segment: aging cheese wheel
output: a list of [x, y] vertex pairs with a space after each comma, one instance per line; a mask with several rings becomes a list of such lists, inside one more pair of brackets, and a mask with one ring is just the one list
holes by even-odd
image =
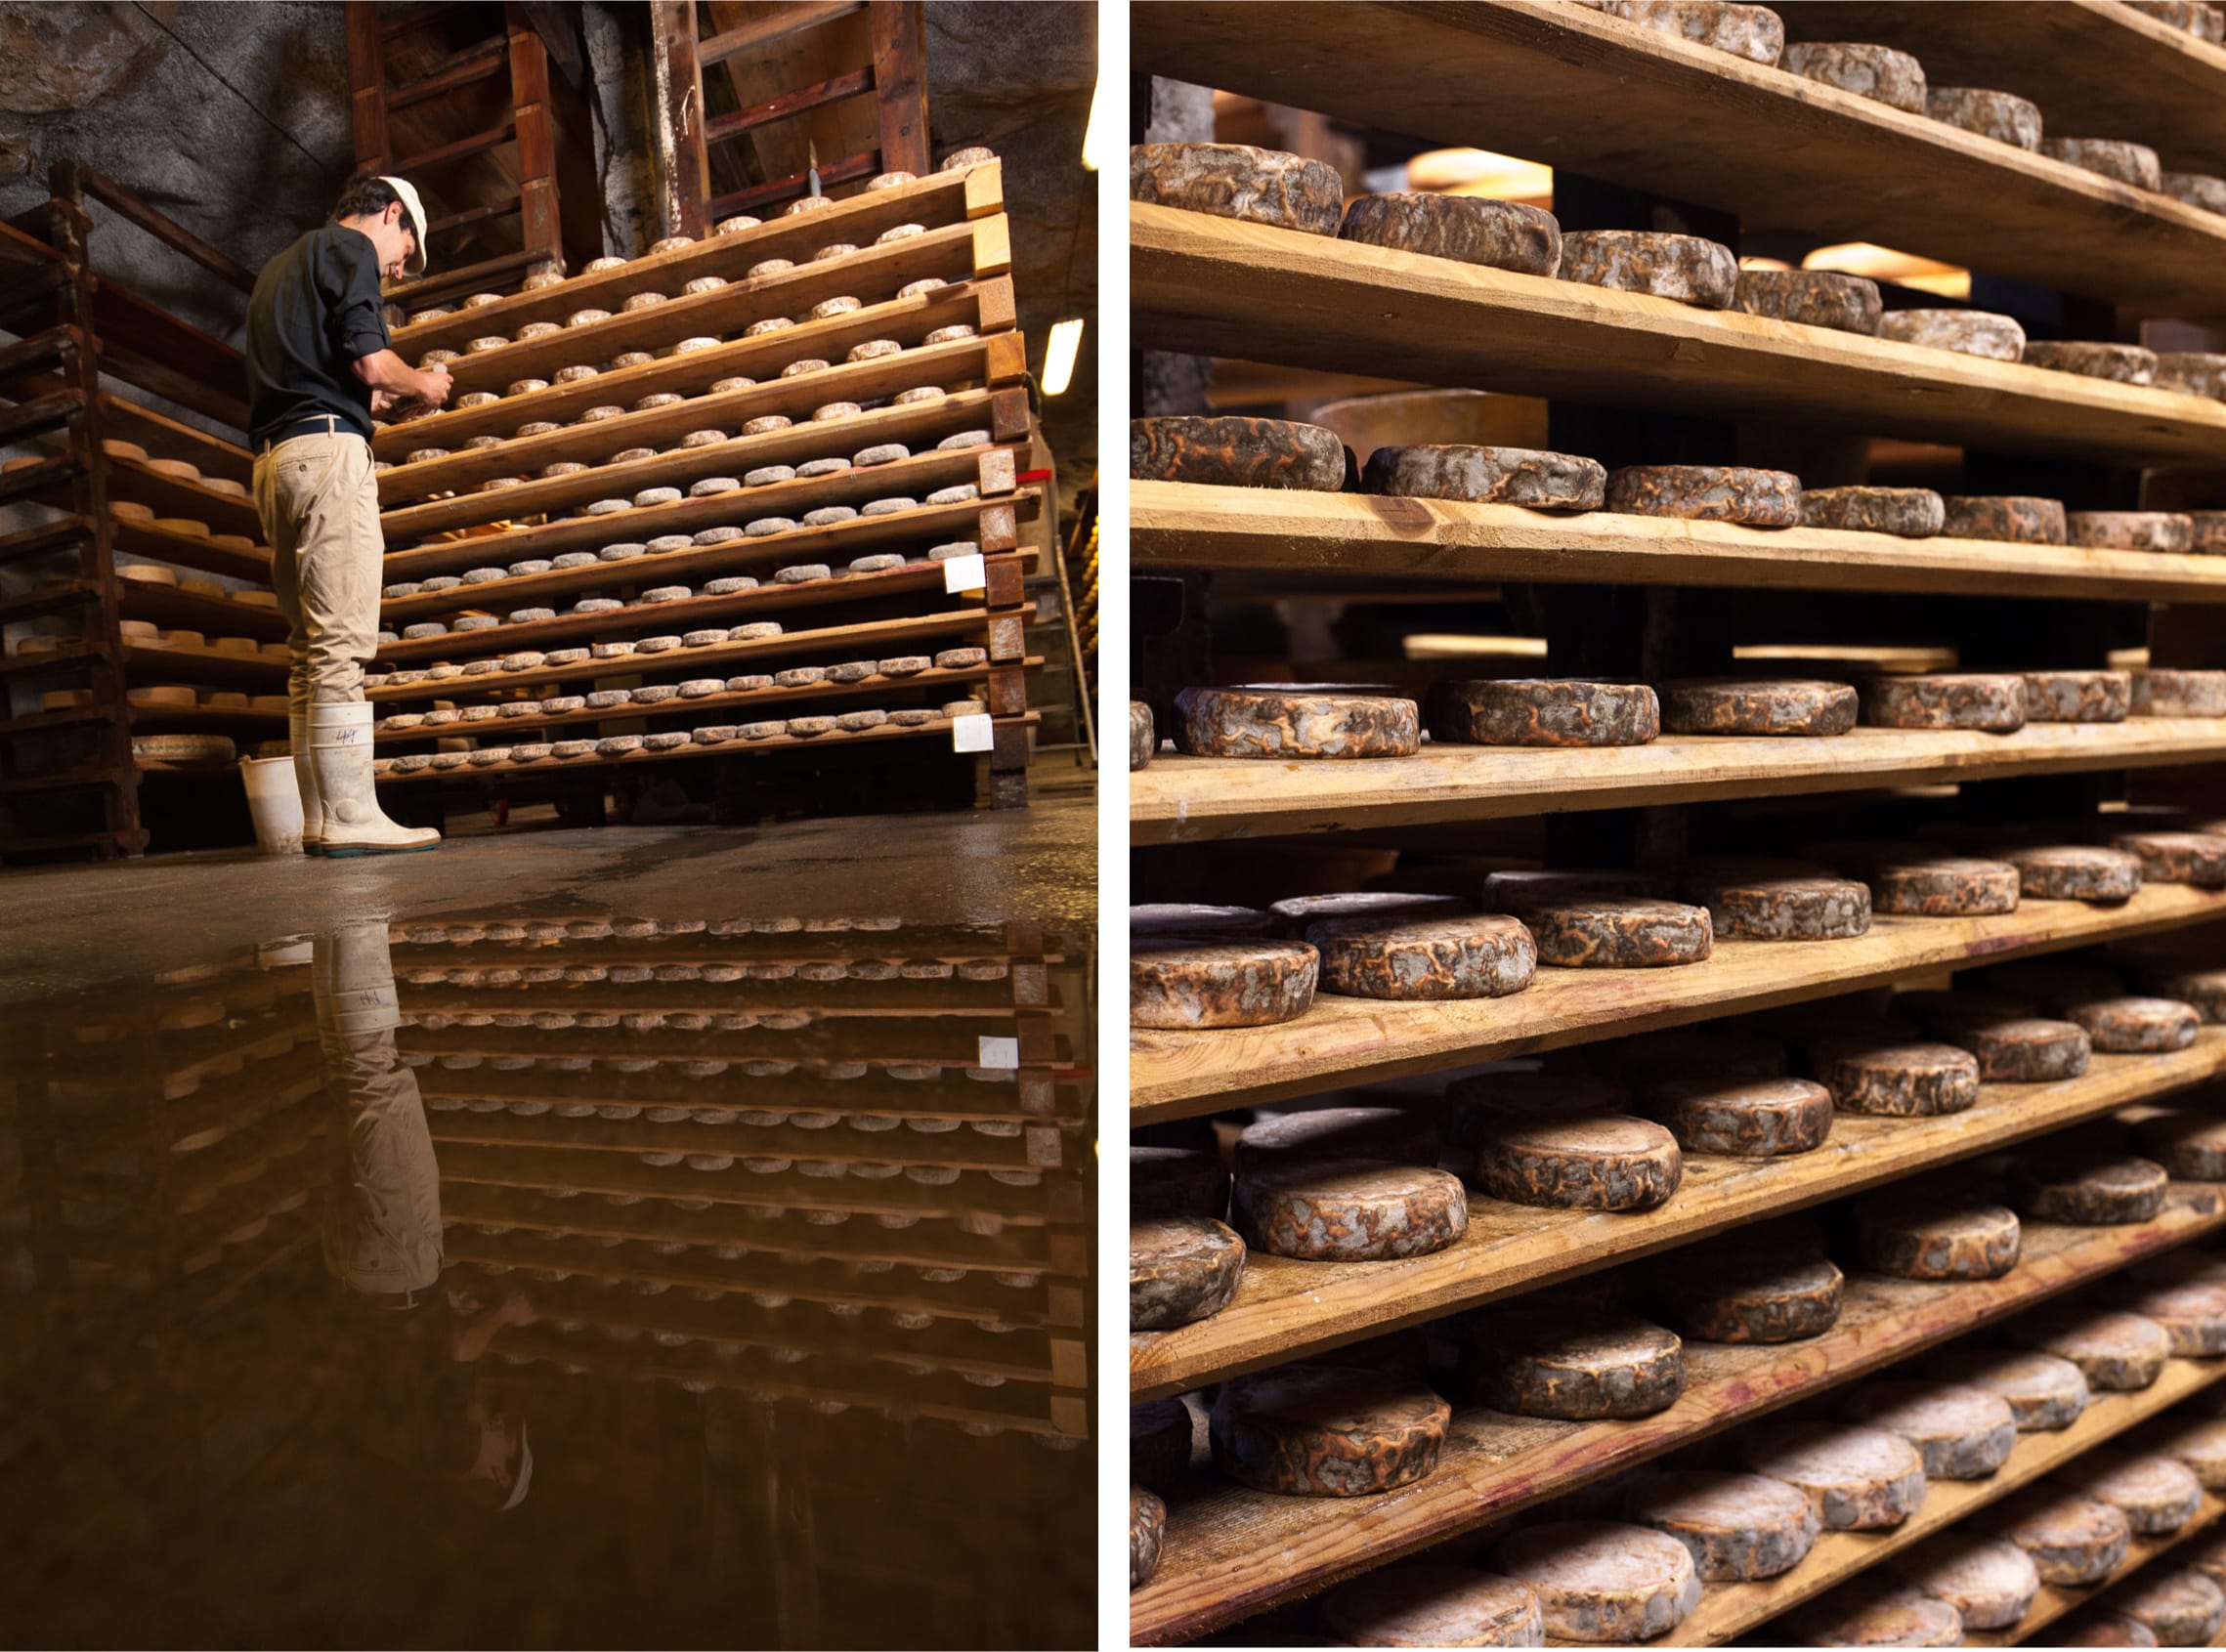
[[1653, 968], [1705, 961], [1712, 950], [1712, 922], [1705, 908], [1660, 900], [1597, 898], [1525, 903], [1516, 911], [1532, 933], [1539, 961], [1560, 967], [1609, 968]]
[[2091, 1390], [2121, 1392], [2146, 1388], [2158, 1378], [2171, 1353], [2170, 1336], [2160, 1325], [2135, 1314], [2093, 1309], [2074, 1304], [2046, 1308], [2019, 1316], [2008, 1328], [2009, 1338], [2018, 1345], [2064, 1359], [2079, 1368]]
[[2020, 543], [2064, 545], [2068, 537], [2066, 513], [2061, 501], [2033, 496], [1948, 496], [1946, 500], [1943, 532], [1948, 536]]
[[1803, 490], [1803, 523], [1813, 528], [1882, 532], [1905, 537], [1922, 537], [1940, 534], [1946, 519], [1945, 502], [1941, 494], [1926, 488], [1848, 486]]
[[2156, 379], [2157, 386], [2196, 396], [2216, 399], [2226, 396], [2226, 353], [2159, 353]]
[[1787, 71], [1916, 114], [1926, 113], [1926, 78], [1920, 62], [1907, 54], [1885, 46], [1852, 43], [1797, 43], [1786, 46], [1778, 65]]
[[2019, 875], [2016, 868], [2003, 862], [1952, 856], [1906, 858], [1889, 856], [1857, 868], [1870, 889], [1873, 911], [1893, 914], [1939, 916], [1993, 914], [2015, 911], [2019, 897]]
[[1166, 143], [1134, 145], [1131, 150], [1131, 199], [1328, 236], [1338, 234], [1344, 206], [1342, 179], [1336, 169], [1324, 162], [1244, 145]]
[[1287, 421], [1232, 416], [1168, 415], [1131, 420], [1131, 474], [1134, 479], [1216, 486], [1331, 491], [1342, 490], [1346, 479], [1344, 444], [1335, 434], [1320, 427]]
[[1447, 1647], [1538, 1647], [1544, 1644], [1543, 1613], [1535, 1590], [1516, 1580], [1462, 1566], [1422, 1564], [1393, 1566], [1366, 1574], [1332, 1590], [1322, 1601], [1320, 1615], [1342, 1643], [1359, 1646]]
[[1921, 1504], [1928, 1482], [1915, 1449], [1898, 1435], [1874, 1428], [1803, 1422], [1767, 1422], [1741, 1432], [1734, 1449], [1748, 1469], [1798, 1488], [1817, 1509], [1824, 1530], [1877, 1530], [1899, 1525]]
[[1524, 1205], [1605, 1210], [1641, 1210], [1661, 1205], [1675, 1193], [1682, 1178], [1682, 1157], [1674, 1137], [1661, 1124], [1615, 1115], [1584, 1115], [1564, 1120], [1526, 1114], [1478, 1123], [1476, 1184], [1494, 1197]]
[[2226, 1181], [2226, 1123], [2205, 1113], [2173, 1110], [2143, 1119], [2135, 1125], [2135, 1135], [2145, 1155], [2163, 1165], [2170, 1178], [2191, 1181]]
[[2076, 1458], [2056, 1472], [2055, 1480], [2068, 1490], [2113, 1504], [2124, 1511], [2135, 1534], [2151, 1536], [2177, 1532], [2202, 1510], [2202, 1485], [2189, 1466], [2170, 1457], [2098, 1448]]
[[2037, 1594], [2040, 1581], [2033, 1560], [2017, 1546], [2000, 1540], [1951, 1533], [1936, 1537], [1895, 1562], [1895, 1569], [1913, 1586], [1944, 1598], [1956, 1609], [1966, 1631], [2002, 1629], [2022, 1619]]
[[2106, 1503], [2036, 1488], [1991, 1512], [1982, 1522], [1986, 1529], [2026, 1551], [2043, 1584], [2077, 1587], [2097, 1582], [2123, 1561], [2130, 1546], [2131, 1528], [2122, 1510]]
[[1806, 1558], [1821, 1528], [1816, 1508], [1803, 1494], [1782, 1482], [1752, 1474], [1670, 1470], [1642, 1474], [1627, 1494], [1626, 1512], [1632, 1520], [1675, 1538], [1687, 1547], [1703, 1582], [1749, 1582], [1781, 1575]]
[[2066, 1647], [2155, 1647], [2161, 1644], [2156, 1634], [2147, 1626], [2120, 1614], [2089, 1609], [2063, 1619], [2049, 1629], [2050, 1639], [2055, 1644]]
[[1949, 1044], [1923, 1041], [1894, 1044], [1826, 1046], [1817, 1052], [1816, 1069], [1839, 1109], [1855, 1113], [1896, 1117], [1930, 1117], [1965, 1111], [1977, 1101], [1979, 1081], [1978, 1060], [1967, 1051]]
[[1686, 1334], [1702, 1341], [1742, 1345], [1782, 1343], [1820, 1335], [1838, 1323], [1845, 1278], [1834, 1264], [1823, 1258], [1792, 1258], [1759, 1252], [1729, 1252], [1698, 1257], [1691, 1271], [1673, 1262], [1662, 1270], [1677, 1323]]
[[1954, 1647], [1963, 1644], [1962, 1623], [1954, 1608], [1943, 1599], [1911, 1589], [1890, 1575], [1882, 1574], [1857, 1578], [1787, 1620], [1802, 1644], [1829, 1647]]
[[2076, 1023], [2029, 1017], [1943, 1021], [1943, 1031], [1977, 1058], [1982, 1082], [2054, 1082], [2080, 1077], [2089, 1066], [2092, 1044], [2085, 1031]]
[[1237, 1137], [1233, 1158], [1239, 1175], [1296, 1163], [1361, 1158], [1424, 1165], [1434, 1160], [1437, 1144], [1434, 1123], [1426, 1112], [1388, 1106], [1310, 1108], [1263, 1119], [1245, 1127]]
[[1347, 205], [1338, 235], [1346, 240], [1542, 276], [1555, 275], [1561, 260], [1561, 230], [1553, 214], [1519, 203], [1474, 196], [1400, 191], [1361, 196]]
[[1228, 1177], [1213, 1153], [1192, 1149], [1133, 1144], [1130, 1150], [1130, 1187], [1132, 1210], [1137, 1213], [1176, 1213], [1220, 1219], [1226, 1213]]
[[1888, 340], [1983, 358], [2013, 362], [2021, 360], [2026, 341], [2023, 327], [2011, 317], [1973, 311], [1949, 310], [1905, 310], [1886, 313], [1881, 318], [1880, 336]]
[[2153, 976], [2147, 983], [2158, 995], [2193, 1003], [2209, 1023], [2226, 1020], [2226, 970], [2205, 970], [2201, 971], [2167, 971]]
[[2162, 169], [2156, 150], [2146, 146], [2123, 141], [2088, 138], [2042, 138], [2038, 151], [2044, 155], [2153, 192], [2161, 189]]
[[[1514, 504], [1532, 508], [1588, 511], [1600, 509], [1605, 499], [1605, 469], [1590, 458], [1528, 448], [1472, 445], [1381, 445], [1372, 452], [1361, 474], [1361, 489], [1369, 494]], [[1486, 204], [1472, 197], [1431, 197]]]
[[2109, 846], [2137, 857], [2145, 883], [2185, 884], [2206, 888], [2226, 887], [2226, 837], [2199, 832], [2148, 831], [2115, 834]]
[[2131, 677], [2129, 672], [2107, 670], [2050, 670], [2024, 672], [2028, 722], [2113, 723], [2123, 721], [2131, 711]]
[[1137, 1483], [1162, 1492], [1180, 1482], [1189, 1470], [1194, 1433], [1193, 1414], [1180, 1398], [1169, 1397], [1131, 1408], [1131, 1474]]
[[1157, 749], [1158, 740], [1150, 706], [1142, 701], [1130, 701], [1130, 768], [1132, 772], [1147, 767]]
[[2187, 512], [2194, 529], [2189, 549], [2192, 554], [2210, 555], [2226, 553], [2226, 511], [2211, 510]]
[[1789, 1077], [1742, 1080], [1676, 1080], [1649, 1087], [1647, 1111], [1670, 1129], [1683, 1151], [1744, 1158], [1769, 1158], [1813, 1151], [1828, 1137], [1834, 1108], [1830, 1092], [1818, 1083]]
[[1734, 863], [1700, 863], [1689, 872], [1690, 892], [1707, 906], [1713, 932], [1727, 938], [1761, 941], [1805, 941], [1852, 939], [1867, 933], [1870, 921], [1869, 892], [1862, 883], [1817, 873], [1786, 871], [1765, 864], [1745, 872]]
[[1779, 61], [1784, 45], [1783, 22], [1777, 13], [1767, 7], [1729, 0], [1606, 0], [1602, 9], [1628, 21], [1771, 66]]
[[1738, 275], [1736, 259], [1728, 247], [1698, 236], [1648, 232], [1605, 230], [1563, 233], [1558, 274], [1563, 279], [1617, 290], [1646, 294], [1720, 311], [1731, 306]]
[[1850, 1395], [1841, 1411], [1849, 1421], [1898, 1434], [1917, 1450], [1929, 1479], [1976, 1480], [1993, 1474], [2007, 1459], [2015, 1444], [2017, 1430], [2011, 1407], [1997, 1395], [1978, 1387], [1918, 1381], [1889, 1381], [1867, 1384]]
[[2086, 1030], [2096, 1049], [2108, 1053], [2145, 1053], [2167, 1052], [2188, 1047], [2194, 1040], [2202, 1019], [2192, 1005], [2168, 999], [2137, 996], [2123, 996], [2070, 1004], [2065, 1011], [2069, 1018]]
[[1467, 1205], [1460, 1179], [1441, 1170], [1385, 1161], [1353, 1160], [1311, 1162], [1304, 1160], [1239, 1175], [1233, 1199], [1248, 1243], [1263, 1253], [1319, 1262], [1378, 1261], [1434, 1252], [1458, 1241], [1467, 1230]]
[[1390, 695], [1355, 694], [1335, 685], [1246, 688], [1189, 688], [1177, 695], [1177, 721], [1174, 734], [1177, 749], [1191, 755], [1275, 759], [1391, 757], [1412, 755], [1420, 748], [1420, 710], [1415, 701]]
[[1171, 937], [1131, 942], [1132, 1027], [1170, 1030], [1268, 1026], [1297, 1018], [1311, 1006], [1316, 985], [1318, 953], [1306, 942]]
[[1427, 700], [1429, 730], [1434, 741], [1513, 746], [1570, 747], [1638, 745], [1651, 742], [1660, 733], [1660, 710], [1653, 689], [1642, 684], [1621, 684], [1571, 679], [1500, 679], [1439, 682], [1432, 685]]
[[1862, 719], [1873, 726], [1904, 729], [1964, 729], [2007, 733], [2023, 728], [2026, 716], [2023, 677], [2014, 674], [1942, 673], [1873, 678], [1862, 687]]
[[2188, 31], [2213, 44], [2219, 43], [2226, 28], [2226, 18], [2222, 18], [2215, 6], [2200, 0], [2129, 0], [2135, 9], [2170, 26]]
[[1787, 528], [1801, 524], [1801, 488], [1798, 477], [1783, 472], [1709, 465], [1627, 466], [1608, 473], [1606, 489], [1607, 509], [1620, 513], [1734, 523], [1762, 528]]
[[2079, 1367], [2051, 1355], [1978, 1348], [1950, 1348], [1931, 1362], [1931, 1372], [1943, 1380], [1984, 1389], [2002, 1398], [2009, 1406], [2020, 1432], [2066, 1428], [2081, 1415], [2092, 1398]]
[[[2148, 1288], [2122, 1301], [2125, 1310], [2154, 1321], [2165, 1330], [2175, 1357], [2208, 1357], [2226, 1353], [2226, 1284], [2199, 1280]], [[2226, 1431], [2221, 1432], [2218, 1443], [2226, 1446]], [[2205, 1485], [2217, 1483], [2205, 1476]]]
[[2154, 383], [2157, 360], [2156, 353], [2137, 345], [2077, 341], [2028, 341], [2023, 358], [2027, 364], [2113, 381], [2145, 386]]
[[2081, 1225], [2106, 1225], [2152, 1220], [2162, 1207], [2168, 1180], [2162, 1167], [2145, 1160], [2129, 1159], [2098, 1163], [2093, 1152], [2075, 1148], [2036, 1151], [2022, 1159], [2017, 1167], [2017, 1194], [2021, 1212], [2033, 1218]]
[[2214, 717], [2226, 715], [2226, 670], [2180, 670], [2152, 668], [2132, 673], [2132, 714], [2139, 716], [2170, 716]]
[[2016, 1266], [2021, 1250], [2021, 1228], [2014, 1212], [1996, 1206], [1968, 1202], [1930, 1207], [1905, 1191], [1863, 1198], [1855, 1207], [1862, 1255], [1866, 1267], [1897, 1278], [1932, 1281], [1971, 1281], [1998, 1278]]
[[2226, 1590], [2202, 1572], [2190, 1569], [2161, 1570], [2146, 1567], [2112, 1598], [2116, 1612], [2149, 1629], [2162, 1646], [2201, 1646], [2210, 1644], [2226, 1621]]
[[1702, 1585], [1689, 1549], [1676, 1539], [1645, 1527], [1604, 1522], [1558, 1522], [1520, 1530], [1500, 1543], [1496, 1561], [1505, 1572], [1533, 1588], [1540, 1599], [1547, 1634], [1556, 1640], [1631, 1645], [1668, 1633], [1699, 1605]]
[[1516, 1415], [1581, 1420], [1648, 1417], [1674, 1404], [1684, 1391], [1685, 1370], [1682, 1342], [1673, 1333], [1641, 1320], [1605, 1313], [1518, 1310], [1481, 1317], [1474, 1330], [1479, 1362], [1477, 1392], [1481, 1403]]
[[1228, 1305], [1241, 1276], [1246, 1248], [1235, 1232], [1217, 1220], [1189, 1215], [1157, 1214], [1132, 1219], [1130, 1252], [1132, 1284], [1131, 1330], [1158, 1330], [1182, 1325], [1212, 1316]]
[[1394, 1373], [1297, 1363], [1231, 1378], [1222, 1384], [1210, 1415], [1210, 1437], [1216, 1464], [1230, 1478], [1258, 1490], [1288, 1496], [1359, 1497], [1377, 1495], [1424, 1478], [1436, 1467], [1450, 1417], [1450, 1406], [1421, 1381]]
[[1967, 88], [1928, 88], [1925, 112], [1932, 118], [2031, 151], [2038, 149], [2042, 128], [2040, 110], [2031, 101], [2004, 92]]
[[2067, 530], [2072, 545], [2164, 553], [2184, 553], [2191, 548], [2194, 526], [2189, 516], [2173, 513], [2134, 511], [2068, 512]]
[[1135, 905], [1129, 911], [1131, 941], [1178, 937], [1229, 938], [1277, 935], [1280, 929], [1272, 914], [1254, 908], [1175, 903]]
[[2138, 891], [2142, 878], [2138, 859], [2118, 850], [2071, 845], [2040, 845], [2005, 849], [2000, 858], [2019, 868], [2021, 896], [2032, 899], [2117, 902], [2127, 900]]
[[1732, 307], [1745, 313], [1797, 323], [1876, 336], [1881, 313], [1881, 297], [1876, 283], [1864, 277], [1832, 272], [1750, 269], [1739, 272]]
[[1852, 685], [1808, 680], [1728, 679], [1689, 679], [1665, 683], [1659, 690], [1662, 727], [1672, 733], [1782, 737], [1825, 737], [1843, 735], [1856, 725], [1860, 698]]
[[1392, 919], [1360, 916], [1327, 919], [1308, 925], [1306, 937], [1321, 953], [1320, 989], [1366, 999], [1438, 1000], [1497, 997], [1521, 992], [1531, 984], [1537, 957], [1529, 932], [1520, 920], [1503, 914], [1464, 914], [1451, 916]]
[[1161, 1499], [1148, 1490], [1131, 1485], [1131, 1589], [1135, 1589], [1149, 1582], [1157, 1569], [1166, 1520], [1166, 1507]]

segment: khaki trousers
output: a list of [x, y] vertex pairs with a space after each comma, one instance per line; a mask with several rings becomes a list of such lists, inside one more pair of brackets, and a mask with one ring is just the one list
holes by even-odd
[[273, 581], [279, 609], [289, 625], [292, 657], [288, 696], [295, 706], [361, 701], [364, 666], [375, 655], [384, 549], [369, 444], [345, 430], [293, 437], [255, 458], [253, 477], [255, 505], [274, 556]]

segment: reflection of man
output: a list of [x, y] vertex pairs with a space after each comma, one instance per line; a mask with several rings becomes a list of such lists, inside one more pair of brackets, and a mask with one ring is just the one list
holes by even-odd
[[313, 978], [320, 1044], [344, 1127], [333, 1135], [333, 1166], [323, 1227], [326, 1264], [362, 1307], [379, 1311], [381, 1322], [362, 1365], [370, 1396], [357, 1417], [374, 1453], [426, 1477], [458, 1480], [504, 1509], [518, 1506], [530, 1488], [533, 1459], [522, 1417], [489, 1410], [479, 1395], [478, 1364], [503, 1327], [531, 1323], [534, 1310], [515, 1292], [489, 1309], [458, 1291], [438, 1289], [445, 1258], [438, 1165], [414, 1072], [400, 1060], [393, 1033], [400, 1020], [384, 923], [373, 919], [319, 936], [314, 946]]

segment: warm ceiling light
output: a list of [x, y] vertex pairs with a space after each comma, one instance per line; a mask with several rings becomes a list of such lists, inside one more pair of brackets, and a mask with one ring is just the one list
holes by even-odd
[[1790, 272], [1794, 267], [1783, 260], [1774, 258], [1741, 256], [1737, 260], [1737, 268], [1742, 271], [1754, 270], [1783, 272]]
[[1856, 242], [1816, 248], [1803, 259], [1803, 269], [1845, 273], [1888, 281], [1944, 296], [1969, 299], [1971, 275], [1968, 270], [1868, 243]]
[[1086, 170], [1099, 171], [1103, 163], [1108, 136], [1104, 129], [1104, 100], [1102, 94], [1102, 78], [1093, 89], [1082, 150], [1082, 163]]
[[1454, 193], [1519, 201], [1551, 199], [1554, 176], [1550, 167], [1476, 148], [1424, 151], [1408, 161], [1408, 187], [1413, 191]]
[[1054, 323], [1049, 337], [1042, 379], [1042, 391], [1047, 396], [1055, 396], [1067, 390], [1071, 381], [1078, 355], [1084, 324], [1082, 318], [1070, 318]]

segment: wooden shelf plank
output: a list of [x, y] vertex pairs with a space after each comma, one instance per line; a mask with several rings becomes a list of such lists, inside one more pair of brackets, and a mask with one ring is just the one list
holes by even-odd
[[181, 518], [203, 522], [214, 532], [243, 535], [252, 539], [260, 537], [261, 528], [252, 499], [224, 492], [199, 483], [166, 475], [142, 462], [110, 455], [107, 459], [109, 497], [144, 504], [154, 510], [159, 518]]
[[213, 649], [151, 645], [127, 638], [120, 653], [128, 675], [136, 682], [192, 684], [273, 693], [284, 692], [289, 662], [273, 657], [219, 653]]
[[2065, 163], [1574, 5], [1523, 0], [1458, 6], [1384, 2], [1280, 19], [1272, 51], [1262, 49], [1258, 19], [1235, 0], [1153, 9], [1133, 44], [1137, 68], [1446, 144], [1481, 147], [1740, 215], [1744, 226], [1799, 229], [1825, 240], [1864, 240], [2154, 314], [2203, 319], [2226, 308], [2226, 221]]
[[1781, 740], [1672, 736], [1636, 747], [1575, 749], [1429, 745], [1405, 758], [1306, 762], [1160, 755], [1131, 778], [1131, 835], [1140, 845], [1495, 819], [1561, 812], [1899, 785], [1973, 782], [2009, 776], [2209, 763], [2226, 756], [2226, 719], [2142, 717], [2115, 725], [2032, 724], [2011, 735], [1859, 728], [1837, 738]]
[[[1797, 415], [1804, 423], [1999, 448], [2170, 466], [2217, 464], [2226, 451], [2226, 403], [2162, 389], [2139, 387], [1546, 277], [1528, 275], [1142, 203], [1130, 204], [1132, 297], [1137, 340], [1150, 348], [1393, 376], [1429, 383], [1719, 416]], [[2196, 213], [2215, 225], [2226, 257], [2226, 220]], [[1869, 190], [1840, 188], [1835, 194], [1869, 196]]]
[[273, 577], [271, 551], [259, 543], [247, 549], [215, 544], [207, 539], [156, 528], [152, 523], [114, 518], [111, 524], [112, 545], [120, 557], [159, 561], [190, 570], [253, 581], [268, 589]]
[[1447, 581], [1439, 596], [1459, 595], [1458, 580], [1665, 584], [1770, 589], [1932, 592], [1997, 596], [2012, 577], [2021, 596], [2133, 602], [2226, 603], [2226, 558], [2028, 545], [1944, 537], [1909, 539], [1879, 533], [1798, 528], [1780, 530], [1602, 512], [1566, 516], [1503, 505], [1133, 481], [1131, 485], [1132, 557], [1137, 565], [1237, 572], [1261, 579], [1280, 574], [1318, 590], [1341, 578], [1361, 599], [1389, 578]]
[[2019, 1265], [1996, 1281], [1934, 1286], [1859, 1274], [1850, 1277], [1838, 1325], [1824, 1336], [1788, 1344], [1736, 1346], [1688, 1341], [1686, 1392], [1669, 1410], [1638, 1421], [1571, 1422], [1520, 1418], [1470, 1406], [1457, 1409], [1438, 1469], [1420, 1484], [1384, 1497], [1338, 1501], [1275, 1497], [1204, 1476], [1171, 1499], [1159, 1569], [1150, 1585], [1131, 1594], [1131, 1636], [1141, 1645], [1183, 1641], [1421, 1550], [1824, 1391], [2226, 1224], [2226, 1207], [2215, 1188], [2181, 1186], [2153, 1222], [2101, 1229], [2028, 1222]]
[[149, 449], [151, 456], [183, 459], [193, 463], [206, 475], [214, 475], [251, 486], [253, 456], [244, 446], [171, 418], [133, 400], [104, 393], [100, 398], [107, 435], [131, 441]]
[[127, 618], [148, 620], [167, 628], [196, 629], [210, 636], [249, 636], [261, 641], [286, 641], [289, 628], [278, 610], [134, 579], [119, 580], [122, 615]]
[[2191, 1048], [2168, 1056], [2098, 1057], [2080, 1080], [2042, 1085], [1986, 1085], [1974, 1109], [1941, 1119], [1892, 1120], [1840, 1114], [1825, 1144], [1812, 1153], [1769, 1162], [1688, 1154], [1681, 1191], [1663, 1207], [1644, 1214], [1587, 1213], [1515, 1205], [1471, 1192], [1467, 1235], [1448, 1250], [1399, 1262], [1318, 1265], [1254, 1253], [1230, 1306], [1213, 1318], [1174, 1330], [1131, 1334], [1131, 1383], [1134, 1402], [1169, 1395], [1490, 1301], [2003, 1147], [2125, 1105], [2171, 1092], [2226, 1072], [2226, 1029], [2205, 1028]]
[[2133, 1536], [2125, 1558], [2104, 1578], [2086, 1587], [2054, 1586], [2044, 1583], [2025, 1616], [2004, 1631], [1967, 1631], [1961, 1643], [1966, 1646], [2006, 1646], [2031, 1642], [2040, 1630], [2069, 1613], [2092, 1603], [2107, 1609], [2107, 1593], [2182, 1545], [2205, 1533], [2226, 1513], [2226, 1501], [2211, 1491], [2204, 1492], [2200, 1513], [2178, 1532], [2155, 1537]]

